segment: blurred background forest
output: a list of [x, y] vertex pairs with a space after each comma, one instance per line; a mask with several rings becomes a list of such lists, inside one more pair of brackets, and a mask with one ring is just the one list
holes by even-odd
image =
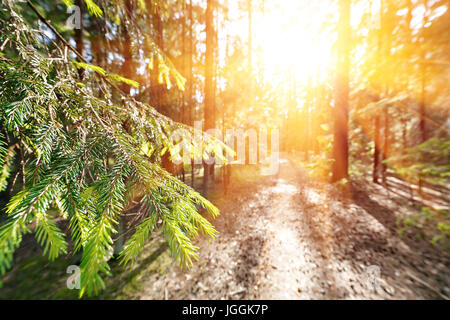
[[[245, 163], [194, 164], [195, 157], [205, 157], [205, 149], [191, 155], [191, 161], [181, 165], [172, 163], [175, 146], [169, 143], [172, 121], [193, 127], [196, 121], [202, 121], [204, 130], [215, 128], [224, 133], [228, 129], [279, 131], [279, 152], [288, 157], [318, 183], [331, 184], [346, 196], [358, 185], [376, 186], [378, 192], [399, 197], [401, 205], [395, 216], [396, 234], [416, 237], [438, 248], [447, 273], [450, 229], [449, 205], [450, 199], [450, 2], [446, 0], [325, 0], [321, 1], [229, 0], [88, 0], [39, 0], [15, 2], [3, 0], [0, 13], [2, 33], [0, 43], [2, 67], [0, 77], [2, 116], [2, 140], [1, 205], [10, 216], [23, 213], [41, 200], [40, 189], [34, 189], [41, 181], [44, 194], [51, 182], [40, 178], [50, 174], [55, 156], [52, 152], [66, 152], [51, 146], [64, 145], [62, 136], [49, 131], [30, 129], [28, 119], [37, 128], [51, 120], [65, 128], [69, 136], [85, 125], [80, 119], [85, 117], [113, 127], [120, 122], [121, 137], [140, 136], [129, 147], [140, 144], [151, 162], [211, 200], [221, 201], [217, 189], [226, 198], [248, 173], [243, 173], [250, 163], [250, 147], [246, 146]], [[66, 71], [63, 63], [48, 66], [48, 75], [90, 91], [89, 96], [107, 101], [104, 108], [95, 106], [96, 112], [54, 116], [62, 110], [35, 112], [18, 108], [29, 98], [19, 97], [10, 81], [19, 79], [11, 70], [10, 61], [26, 66], [28, 51], [57, 59], [62, 56], [71, 63], [70, 71]], [[195, 248], [177, 232], [181, 230], [190, 238], [196, 234], [191, 227], [207, 235], [213, 234], [208, 223], [199, 227], [194, 217], [183, 225], [176, 216], [172, 221], [179, 223], [167, 238], [173, 257], [190, 257]], [[99, 166], [81, 186], [80, 195], [91, 186], [100, 193], [113, 185], [116, 166], [103, 160], [116, 157], [99, 151]], [[110, 225], [126, 235], [113, 243], [117, 254], [132, 236], [126, 232], [146, 227], [144, 218], [123, 217]], [[0, 237], [0, 271], [6, 272], [12, 260], [13, 230], [4, 227]], [[150, 132], [141, 140], [140, 126], [146, 126], [147, 118], [140, 123], [140, 104], [152, 106], [162, 117], [149, 113]], [[48, 150], [48, 171], [37, 169], [34, 176], [28, 172]], [[139, 255], [138, 246], [148, 234], [142, 234], [134, 249], [121, 255], [128, 261], [134, 261]], [[142, 195], [135, 195], [139, 202], [123, 202], [114, 214], [135, 209], [142, 200]], [[158, 187], [167, 191], [170, 202], [184, 201], [170, 195], [178, 189], [163, 182]], [[187, 191], [180, 191], [184, 198], [208, 208], [207, 204]], [[48, 238], [37, 240], [49, 248], [62, 237], [51, 240], [52, 230], [45, 231]], [[68, 101], [78, 94], [76, 90], [69, 94], [56, 93], [55, 101]], [[149, 222], [152, 228], [170, 223], [161, 217]], [[104, 240], [100, 256], [113, 248], [112, 241]], [[107, 103], [125, 106], [110, 116]], [[36, 35], [36, 44], [25, 35], [25, 25]], [[257, 138], [257, 163], [261, 163], [261, 140]], [[63, 199], [62, 212], [67, 211], [71, 218], [70, 205]], [[449, 296], [445, 276], [440, 293]], [[89, 261], [85, 256], [84, 268], [89, 269], [98, 257]], [[63, 108], [78, 108], [86, 102], [78, 101]], [[15, 15], [20, 17], [21, 24], [9, 25]], [[147, 170], [163, 178], [163, 173], [152, 167]], [[123, 182], [134, 175], [124, 169]], [[92, 269], [92, 280], [103, 270]], [[43, 66], [32, 64], [29, 74]], [[43, 89], [34, 95], [53, 95]], [[87, 136], [107, 130], [95, 128]], [[108, 210], [95, 208], [100, 216]], [[160, 189], [150, 187], [153, 196]], [[9, 223], [5, 214], [0, 222]], [[196, 211], [189, 202], [187, 210]], [[23, 45], [19, 51], [14, 42]], [[15, 39], [15, 32], [24, 32]], [[32, 193], [20, 193], [24, 188]]]

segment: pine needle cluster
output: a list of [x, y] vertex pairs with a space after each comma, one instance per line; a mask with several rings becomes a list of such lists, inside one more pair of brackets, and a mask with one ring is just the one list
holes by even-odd
[[[197, 192], [168, 173], [159, 166], [161, 154], [176, 149], [176, 141], [172, 141], [171, 134], [176, 130], [188, 137], [194, 134], [193, 129], [178, 123], [158, 113], [150, 106], [116, 93], [103, 77], [97, 77], [95, 69], [75, 61], [65, 46], [53, 43], [53, 51], [47, 47], [47, 43], [54, 40], [41, 30], [32, 29], [18, 13], [15, 1], [2, 1], [0, 8], [0, 150], [0, 191], [13, 190], [5, 209], [6, 218], [0, 229], [0, 273], [4, 274], [11, 266], [14, 252], [20, 245], [24, 234], [32, 231], [50, 261], [68, 253], [69, 241], [74, 244], [74, 252], [81, 251], [81, 294], [96, 295], [105, 286], [102, 276], [111, 274], [106, 257], [113, 247], [113, 239], [121, 214], [133, 204], [137, 207], [140, 219], [119, 256], [124, 266], [135, 262], [151, 233], [158, 229], [162, 230], [174, 258], [184, 267], [189, 267], [198, 256], [191, 239], [201, 234], [213, 239], [216, 232], [212, 225], [199, 211], [203, 209], [215, 218], [219, 211]], [[65, 233], [54, 223], [57, 217], [69, 220], [69, 233]], [[191, 146], [192, 153], [202, 153], [205, 149], [198, 141]], [[82, 84], [77, 77], [79, 67], [87, 71]], [[203, 145], [220, 143], [206, 136]]]

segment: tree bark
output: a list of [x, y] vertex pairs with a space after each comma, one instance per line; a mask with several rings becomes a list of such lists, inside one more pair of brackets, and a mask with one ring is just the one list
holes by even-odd
[[[193, 95], [194, 89], [193, 60], [195, 55], [195, 51], [193, 33], [194, 22], [193, 17], [193, 11], [192, 0], [190, 0], [189, 3], [189, 50], [188, 57], [189, 55], [188, 64], [187, 89], [188, 99], [188, 124], [192, 126], [194, 125], [195, 113], [195, 109]], [[191, 185], [194, 189], [195, 185], [195, 165], [194, 158], [191, 158]]]
[[[387, 2], [381, 1], [381, 14], [384, 21], [383, 23], [385, 40], [386, 42], [384, 46], [384, 53], [385, 61], [383, 71], [387, 72], [390, 60], [392, 41], [392, 34], [395, 28], [394, 19], [395, 21], [395, 6], [392, 2], [386, 1]], [[388, 159], [390, 155], [390, 147], [391, 143], [390, 136], [390, 120], [389, 111], [390, 107], [388, 103], [384, 108], [384, 136], [383, 151], [382, 155], [383, 159], [382, 168], [382, 174], [383, 184], [387, 187], [387, 172], [388, 166], [384, 161]], [[390, 97], [391, 87], [390, 89], [391, 83], [388, 87], [387, 83], [384, 87], [384, 94], [386, 97]], [[385, 7], [387, 9], [385, 14], [383, 13]]]
[[379, 144], [380, 119], [377, 115], [374, 120], [374, 144], [375, 146], [374, 150], [373, 169], [373, 173], [372, 171], [373, 177], [373, 181], [374, 183], [378, 183], [378, 172], [380, 155]]
[[[130, 31], [125, 23], [124, 25], [123, 36], [124, 40], [123, 41], [122, 53], [124, 60], [120, 71], [121, 75], [127, 78], [132, 79], [132, 59], [131, 42]], [[131, 0], [127, 0], [125, 3], [125, 7], [127, 12], [127, 15], [131, 16], [133, 10]], [[123, 83], [121, 88], [126, 94], [130, 94], [131, 88], [130, 84]]]
[[[149, 94], [150, 103], [158, 112], [162, 113], [163, 111], [162, 103], [163, 85], [158, 83], [158, 76], [160, 71], [158, 65], [157, 61], [154, 61], [154, 65], [150, 75], [150, 79]], [[150, 14], [151, 18], [151, 25], [154, 32], [153, 36], [155, 43], [161, 52], [164, 52], [164, 39], [163, 35], [164, 33], [163, 24], [159, 8], [151, 8], [152, 1], [148, 1], [149, 5], [149, 9], [152, 13]]]
[[336, 182], [342, 179], [348, 178], [348, 121], [349, 99], [349, 64], [350, 60], [349, 53], [350, 13], [350, 0], [339, 0], [340, 16], [338, 30], [338, 62], [337, 71], [336, 96], [334, 110], [334, 137], [333, 154], [334, 160], [332, 172], [332, 182]]
[[[84, 5], [82, 0], [76, 0], [75, 5], [79, 7], [80, 9], [80, 28], [75, 28], [75, 35], [76, 49], [83, 57], [84, 55], [84, 41], [83, 34], [84, 28], [83, 23]], [[83, 68], [79, 68], [78, 71], [79, 76], [80, 80], [83, 80], [85, 71]]]
[[[213, 0], [207, 0], [206, 17], [206, 42], [205, 65], [205, 91], [204, 114], [205, 130], [213, 129], [215, 125], [214, 94], [214, 84], [213, 80], [214, 70], [214, 9]], [[205, 192], [208, 190], [211, 177], [211, 168], [215, 164], [209, 164], [204, 161], [203, 165], [204, 167], [203, 187]]]

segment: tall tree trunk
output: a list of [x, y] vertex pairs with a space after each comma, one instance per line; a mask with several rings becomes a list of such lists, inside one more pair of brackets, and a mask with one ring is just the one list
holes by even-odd
[[427, 140], [426, 125], [426, 72], [427, 70], [425, 62], [426, 54], [426, 50], [425, 45], [426, 47], [425, 30], [425, 26], [429, 21], [428, 11], [429, 9], [428, 1], [422, 0], [425, 10], [423, 20], [423, 25], [420, 32], [421, 34], [422, 47], [421, 48], [421, 56], [422, 62], [420, 70], [421, 72], [421, 94], [419, 110], [420, 116], [420, 120], [419, 124], [421, 141], [419, 142], [422, 143]]
[[[425, 123], [426, 115], [426, 67], [424, 63], [421, 66], [421, 94], [419, 110], [420, 118], [419, 126], [420, 130], [420, 143], [424, 143], [427, 139], [426, 128], [426, 121]], [[424, 54], [422, 57], [424, 58]]]
[[93, 60], [95, 65], [97, 65], [101, 67], [104, 67], [104, 59], [103, 55], [102, 44], [99, 42], [100, 38], [98, 35], [95, 35], [94, 37], [90, 39], [91, 43], [91, 47], [92, 53], [94, 57]]
[[253, 64], [252, 66], [253, 60], [252, 61], [253, 56], [253, 38], [252, 29], [253, 18], [252, 20], [253, 13], [252, 0], [248, 0], [248, 56], [249, 71], [251, 72], [252, 70]]
[[[308, 92], [307, 95], [307, 102], [305, 103], [306, 107], [306, 120], [305, 129], [306, 133], [304, 137], [305, 137], [305, 149], [306, 147], [305, 156], [305, 160], [308, 161], [310, 160], [311, 150], [313, 146], [312, 139], [313, 141], [312, 132], [313, 115], [312, 108], [313, 104], [312, 103], [310, 92]], [[312, 86], [312, 80], [310, 76], [308, 79], [307, 86], [307, 87], [309, 91]]]
[[[229, 184], [230, 184], [231, 180], [231, 165], [227, 163], [225, 166], [224, 175], [224, 190], [225, 194], [227, 193]], [[222, 115], [223, 119], [223, 135], [224, 141], [226, 144], [226, 137], [225, 135], [226, 125], [225, 104], [222, 109], [223, 113]], [[226, 49], [225, 47], [226, 52], [225, 57], [226, 55], [226, 59], [228, 62], [229, 55], [230, 37], [229, 33], [227, 33], [226, 38]], [[229, 21], [229, 4], [228, 0], [225, 0], [225, 22], [228, 23]], [[224, 150], [224, 156], [226, 156], [226, 152]]]
[[[155, 107], [158, 112], [163, 112], [162, 107], [162, 103], [163, 85], [158, 83], [158, 76], [160, 71], [158, 65], [157, 60], [150, 75], [150, 81], [149, 92], [150, 104]], [[148, 1], [148, 6], [151, 18], [152, 31], [154, 31], [153, 38], [158, 48], [163, 52], [164, 52], [163, 24], [159, 7], [152, 8], [152, 1]]]
[[[185, 78], [187, 74], [188, 61], [187, 48], [187, 22], [188, 16], [186, 5], [183, 0], [182, 7], [182, 47], [181, 51], [182, 63], [182, 74]], [[185, 123], [187, 122], [186, 111], [187, 92], [185, 89], [181, 94], [181, 104], [180, 117], [180, 122]]]
[[[379, 23], [377, 33], [377, 45], [376, 66], [375, 64], [376, 74], [374, 86], [377, 91], [376, 93], [378, 101], [382, 99], [382, 90], [383, 86], [380, 82], [382, 71], [383, 39], [383, 16], [384, 12], [383, 5], [383, 0], [380, 0], [379, 19]], [[381, 144], [380, 135], [380, 117], [377, 110], [375, 115], [374, 122], [374, 148], [373, 171], [373, 176], [372, 178], [374, 183], [379, 183], [380, 159], [382, 157], [382, 153], [380, 149]]]
[[[215, 28], [213, 28], [214, 35], [213, 52], [213, 81], [212, 98], [211, 98], [214, 122], [215, 122], [214, 127], [215, 127], [217, 115], [217, 103], [216, 99], [217, 95], [217, 90], [219, 66], [219, 40], [218, 36], [219, 26], [219, 17], [220, 16], [216, 15], [216, 21], [212, 23]], [[210, 167], [210, 177], [212, 181], [215, 181], [215, 164]]]
[[[187, 83], [188, 105], [188, 124], [192, 126], [194, 125], [195, 114], [194, 97], [193, 89], [194, 89], [193, 61], [195, 55], [195, 51], [193, 33], [194, 24], [193, 15], [193, 11], [192, 0], [189, 0], [189, 37], [188, 70]], [[194, 189], [195, 185], [195, 163], [194, 158], [191, 158], [191, 185]]]
[[375, 147], [374, 149], [373, 170], [373, 181], [374, 183], [378, 183], [378, 174], [379, 164], [380, 154], [379, 145], [380, 141], [379, 137], [380, 127], [380, 120], [379, 116], [375, 116], [374, 123], [374, 143]]
[[[76, 0], [75, 5], [79, 7], [80, 9], [80, 28], [75, 28], [75, 34], [76, 50], [82, 55], [80, 56], [84, 56], [84, 41], [83, 34], [84, 28], [83, 23], [84, 5], [82, 0]], [[85, 69], [81, 68], [77, 70], [79, 75], [80, 80], [83, 80]]]
[[334, 109], [334, 137], [333, 154], [334, 160], [332, 174], [332, 182], [336, 182], [340, 180], [348, 177], [348, 120], [349, 98], [349, 65], [350, 59], [349, 54], [350, 48], [349, 44], [350, 22], [350, 0], [339, 0], [340, 16], [338, 30], [338, 58], [336, 92], [336, 99]]
[[[206, 42], [205, 65], [205, 91], [204, 114], [205, 130], [213, 129], [215, 125], [214, 94], [214, 86], [213, 82], [214, 68], [214, 7], [213, 0], [207, 0], [206, 17]], [[209, 164], [204, 161], [204, 178], [203, 184], [205, 193], [208, 190], [211, 178], [211, 168], [215, 164]]]
[[[413, 42], [413, 38], [411, 26], [412, 21], [413, 17], [413, 9], [414, 9], [412, 0], [408, 0], [408, 5], [407, 22], [406, 31], [408, 34], [408, 46], [412, 46]], [[402, 144], [403, 148], [402, 149], [402, 154], [405, 154], [408, 146], [407, 140], [408, 132], [408, 118], [404, 118], [403, 121]], [[409, 73], [410, 66], [409, 62], [405, 61], [404, 68], [404, 73], [406, 76], [406, 92], [409, 92], [410, 88], [410, 77], [408, 73]]]
[[404, 119], [402, 125], [402, 154], [405, 154], [406, 150], [408, 146], [407, 145], [407, 125], [408, 123], [407, 119]]
[[387, 159], [388, 159], [389, 155], [390, 134], [389, 107], [387, 104], [384, 109], [384, 138], [383, 147], [382, 160], [383, 158], [382, 167], [382, 176], [383, 184], [386, 185], [387, 183], [387, 164], [383, 161]]
[[[149, 95], [150, 103], [159, 113], [164, 113], [162, 99], [164, 91], [164, 84], [159, 84], [158, 79], [159, 73], [160, 71], [156, 60], [150, 75]], [[151, 12], [150, 17], [152, 28], [154, 32], [153, 36], [155, 43], [161, 52], [164, 52], [164, 29], [160, 9], [157, 5], [155, 8], [152, 8], [152, 1], [149, 0], [147, 3], [149, 12]], [[161, 157], [161, 165], [168, 173], [175, 174], [174, 166], [170, 158], [170, 154], [167, 150]]]
[[[425, 63], [421, 63], [421, 94], [419, 110], [419, 114], [420, 118], [419, 122], [420, 138], [420, 143], [424, 143], [427, 139], [426, 130], [426, 121], [425, 123], [426, 115], [426, 68]], [[422, 190], [423, 188], [423, 180], [421, 175], [419, 174], [418, 188], [419, 196], [423, 196]], [[422, 61], [425, 57], [424, 51], [422, 54]]]
[[[384, 46], [384, 55], [385, 61], [383, 71], [387, 72], [389, 66], [390, 60], [392, 41], [392, 34], [395, 28], [394, 22], [395, 16], [395, 4], [391, 2], [387, 1], [384, 6], [384, 1], [381, 1], [381, 10], [387, 9], [386, 14], [381, 13], [384, 20], [383, 25], [385, 28], [384, 34], [385, 36], [386, 42]], [[388, 167], [385, 161], [389, 158], [390, 154], [390, 143], [391, 145], [390, 136], [390, 125], [389, 111], [390, 107], [388, 103], [384, 109], [384, 134], [383, 153], [382, 174], [383, 184], [387, 187], [387, 171]], [[385, 83], [384, 90], [384, 94], [387, 98], [390, 96], [391, 88]]]
[[[132, 61], [131, 40], [130, 31], [128, 28], [127, 24], [124, 24], [123, 37], [124, 38], [123, 42], [122, 53], [124, 60], [121, 69], [120, 74], [125, 77], [131, 79], [132, 77]], [[125, 3], [125, 8], [130, 18], [133, 10], [131, 0], [127, 0]], [[130, 94], [131, 87], [129, 84], [123, 83], [121, 88], [126, 94]]]
[[[121, 69], [121, 75], [127, 78], [132, 79], [132, 59], [131, 42], [130, 31], [125, 24], [123, 32], [124, 32], [124, 38], [122, 50], [122, 54], [124, 59]], [[124, 245], [124, 241], [125, 221], [123, 216], [120, 216], [119, 221], [117, 228], [117, 238], [114, 244], [113, 252], [114, 256], [118, 256], [122, 250]], [[125, 7], [127, 11], [127, 15], [131, 16], [133, 10], [131, 0], [127, 0], [125, 3]], [[131, 86], [127, 84], [123, 83], [121, 88], [126, 94], [130, 94]], [[128, 132], [128, 125], [126, 121], [123, 125]]]
[[[422, 63], [420, 68], [421, 74], [421, 94], [419, 110], [420, 120], [419, 118], [420, 142], [421, 144], [427, 140], [426, 125], [426, 73], [427, 69], [425, 64], [425, 60], [426, 56], [425, 51], [426, 42], [425, 35], [425, 25], [429, 22], [428, 9], [429, 11], [428, 2], [429, 1], [423, 0], [423, 4], [425, 9], [423, 20], [423, 25], [420, 32], [421, 34], [422, 45], [421, 50], [421, 55]], [[419, 175], [418, 191], [421, 196], [423, 195], [422, 192], [423, 181], [421, 176]]]
[[[252, 0], [247, 0], [248, 8], [247, 7], [248, 13], [248, 70], [250, 78], [249, 99], [249, 108], [254, 107], [254, 92], [253, 87], [254, 89], [253, 82], [253, 31], [252, 33], [253, 25], [253, 7]], [[250, 140], [247, 136], [245, 143], [245, 163], [246, 165], [250, 164]], [[248, 129], [250, 128], [245, 128]]]
[[[186, 46], [187, 48], [187, 37], [186, 33], [187, 23], [187, 16], [188, 14], [186, 8], [186, 4], [183, 0], [182, 7], [182, 51], [181, 55], [182, 59], [182, 68], [183, 76], [186, 76], [187, 72], [187, 67], [189, 63], [188, 59], [187, 51]], [[186, 90], [181, 93], [181, 108], [180, 123], [187, 123], [186, 110], [186, 103], [188, 98]], [[185, 164], [183, 160], [181, 167], [182, 181], [185, 182]], [[184, 161], [184, 154], [182, 154], [182, 158]]]

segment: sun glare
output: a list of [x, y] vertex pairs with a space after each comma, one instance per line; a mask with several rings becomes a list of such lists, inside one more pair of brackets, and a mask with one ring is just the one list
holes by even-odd
[[331, 64], [332, 56], [332, 47], [333, 34], [323, 27], [332, 13], [330, 1], [303, 1], [289, 0], [283, 2], [283, 6], [276, 6], [267, 8], [263, 15], [258, 16], [255, 22], [255, 27], [259, 32], [255, 32], [255, 46], [260, 46], [263, 63], [264, 74], [272, 79], [280, 77], [280, 80], [293, 79], [298, 82], [307, 83], [311, 78], [320, 79]]
[[[307, 85], [308, 81], [321, 82], [330, 74], [330, 68], [334, 66], [333, 57], [333, 44], [336, 39], [335, 29], [329, 27], [337, 22], [337, 8], [335, 2], [328, 0], [285, 0], [281, 3], [266, 1], [264, 10], [253, 11], [252, 42], [254, 60], [259, 61], [252, 67], [263, 72], [265, 78], [271, 81], [285, 82], [287, 80], [294, 80], [300, 84]], [[243, 39], [248, 39], [248, 17], [244, 14], [239, 21], [234, 21], [230, 31]], [[367, 3], [357, 3], [352, 8], [352, 25], [357, 26], [361, 20], [363, 14], [366, 9]], [[234, 11], [239, 10], [235, 3]], [[233, 5], [229, 10], [233, 14]]]
[[[264, 71], [266, 76], [271, 77], [281, 76], [283, 78], [292, 78], [300, 82], [306, 82], [310, 79], [319, 75], [330, 65], [331, 57], [331, 49], [329, 45], [317, 39], [312, 38], [307, 29], [300, 29], [296, 30], [289, 30], [282, 35], [276, 31], [270, 31], [266, 33], [267, 41], [263, 47]], [[289, 39], [297, 39], [294, 41]]]

